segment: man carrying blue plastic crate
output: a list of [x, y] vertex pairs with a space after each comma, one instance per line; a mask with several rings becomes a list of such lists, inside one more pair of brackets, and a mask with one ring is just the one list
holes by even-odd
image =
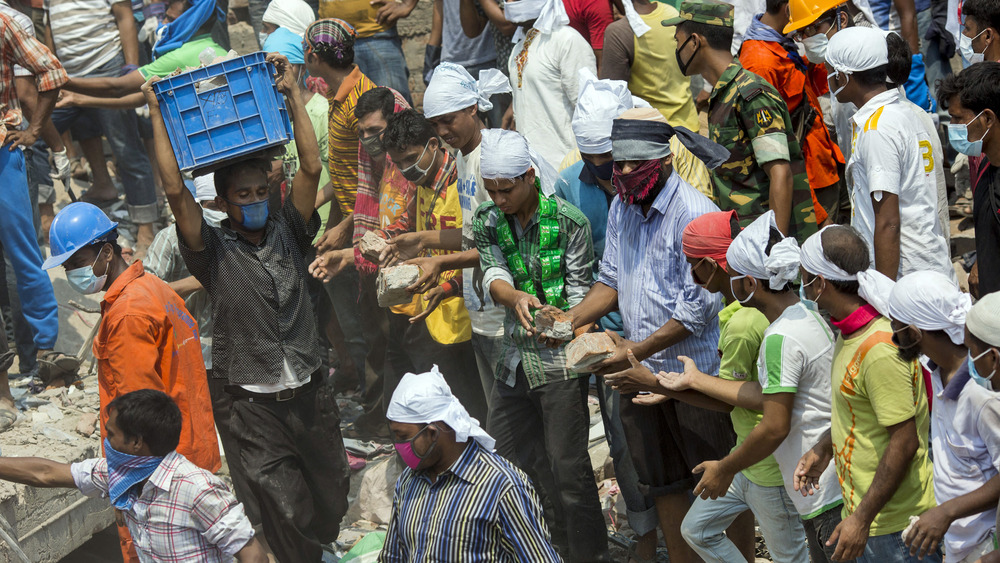
[[213, 329], [213, 371], [228, 378], [227, 392], [232, 395], [231, 430], [239, 444], [248, 479], [258, 493], [265, 538], [280, 563], [320, 562], [323, 544], [332, 543], [338, 536], [340, 521], [347, 509], [348, 469], [332, 387], [323, 382], [316, 326], [306, 284], [307, 271], [304, 257], [320, 223], [314, 207], [320, 169], [318, 144], [287, 58], [273, 53], [266, 59], [277, 67], [276, 87], [283, 95], [292, 120], [300, 167], [283, 208], [268, 211], [267, 162], [259, 159], [240, 160], [215, 171], [218, 208], [229, 215], [218, 228], [204, 221], [201, 207], [184, 186], [156, 98], [148, 81], [143, 87], [153, 125], [158, 164], [167, 198], [176, 220], [181, 253], [189, 269], [211, 296], [215, 325]]

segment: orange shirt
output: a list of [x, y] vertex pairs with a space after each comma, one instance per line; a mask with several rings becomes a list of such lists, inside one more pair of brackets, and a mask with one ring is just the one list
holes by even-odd
[[[825, 69], [820, 65], [809, 65], [809, 74], [804, 73], [796, 67], [782, 46], [773, 42], [757, 40], [747, 40], [742, 44], [739, 59], [745, 69], [761, 76], [775, 87], [785, 101], [791, 114], [803, 101], [803, 93], [817, 114], [811, 129], [801, 144], [810, 186], [813, 191], [834, 185], [839, 179], [838, 164], [844, 164], [843, 155], [832, 139], [823, 121], [818, 96], [828, 91]], [[817, 215], [817, 223], [824, 220]]]
[[132, 391], [149, 388], [162, 391], [172, 397], [181, 411], [183, 424], [177, 451], [201, 468], [214, 472], [220, 468], [221, 462], [197, 323], [187, 310], [183, 301], [167, 284], [155, 276], [144, 272], [141, 262], [137, 261], [118, 277], [107, 291], [101, 304], [102, 320], [93, 344], [93, 351], [98, 363], [101, 435], [105, 435], [106, 407], [114, 398]]

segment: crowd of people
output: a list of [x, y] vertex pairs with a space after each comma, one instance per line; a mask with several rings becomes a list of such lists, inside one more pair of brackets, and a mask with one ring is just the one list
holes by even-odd
[[[1000, 559], [997, 537], [1000, 465], [1000, 274], [1000, 106], [1000, 0], [435, 0], [418, 105], [395, 23], [413, 12], [417, 0], [250, 0], [248, 12], [293, 128], [284, 150], [254, 153], [201, 170], [182, 172], [153, 84], [228, 53], [226, 0], [113, 1], [109, 0], [0, 1], [0, 208], [10, 330], [0, 332], [0, 431], [18, 421], [6, 374], [14, 362], [41, 387], [72, 384], [81, 360], [54, 350], [59, 331], [56, 299], [46, 270], [62, 266], [71, 288], [103, 297], [93, 348], [100, 388], [103, 458], [67, 464], [34, 458], [0, 458], [0, 479], [107, 496], [116, 509], [125, 561], [321, 561], [348, 509], [349, 470], [343, 437], [392, 442], [402, 464], [380, 561], [611, 561], [608, 534], [589, 453], [592, 396], [596, 398], [631, 531], [628, 562], [655, 561], [661, 536], [671, 561], [755, 561], [755, 528], [774, 562], [973, 562]], [[400, 266], [418, 267], [403, 304], [380, 305]], [[951, 234], [955, 214], [974, 228], [975, 250], [960, 255]], [[337, 395], [356, 395], [365, 412], [342, 425]], [[55, 178], [75, 201], [55, 213]], [[232, 491], [218, 480], [220, 441], [232, 480]], [[569, 341], [593, 361], [580, 368], [567, 352]], [[77, 199], [71, 182], [83, 174], [91, 184]]]

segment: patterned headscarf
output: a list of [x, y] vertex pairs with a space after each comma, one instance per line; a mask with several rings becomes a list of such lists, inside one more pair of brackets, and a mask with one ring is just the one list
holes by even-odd
[[333, 55], [337, 62], [346, 64], [353, 61], [354, 50], [353, 49], [356, 36], [356, 32], [353, 26], [342, 20], [334, 18], [328, 18], [315, 21], [307, 28], [304, 41], [306, 46], [317, 54]]

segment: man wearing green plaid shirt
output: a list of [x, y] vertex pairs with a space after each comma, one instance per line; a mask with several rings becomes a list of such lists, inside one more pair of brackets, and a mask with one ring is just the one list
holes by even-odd
[[[553, 541], [565, 561], [608, 561], [607, 536], [587, 449], [589, 432], [589, 410], [587, 406], [588, 379], [567, 369], [564, 349], [545, 347], [533, 327], [533, 310], [554, 307], [565, 310], [581, 301], [592, 283], [593, 242], [589, 223], [580, 210], [552, 195], [556, 173], [530, 150], [525, 139], [517, 132], [485, 129], [482, 134], [482, 178], [492, 201], [482, 204], [475, 214], [473, 230], [484, 274], [483, 284], [495, 301], [507, 308], [500, 362], [495, 371], [497, 382], [490, 405], [489, 431], [497, 438], [497, 450], [531, 476], [555, 513], [545, 515], [553, 530]], [[542, 177], [536, 176], [533, 162]]]

